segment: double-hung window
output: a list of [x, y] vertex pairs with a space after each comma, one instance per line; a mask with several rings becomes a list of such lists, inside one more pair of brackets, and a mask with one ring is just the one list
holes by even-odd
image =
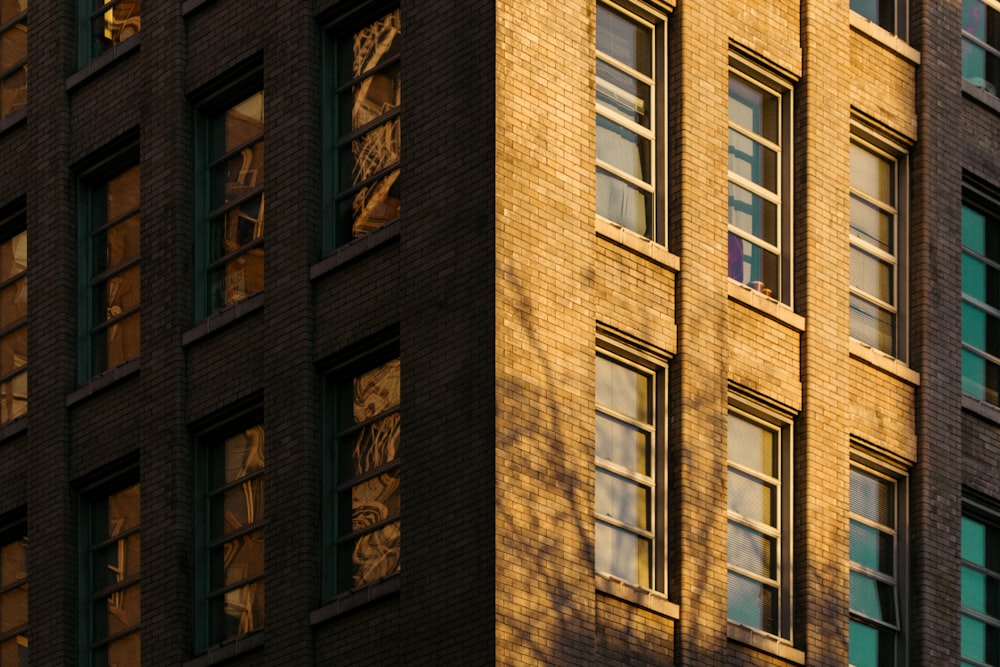
[[196, 250], [196, 264], [202, 286], [196, 293], [196, 311], [201, 315], [211, 314], [236, 304], [264, 288], [264, 226], [265, 222], [264, 161], [264, 93], [258, 90], [236, 103], [201, 119], [200, 127], [203, 146], [199, 160], [202, 228]]
[[10, 530], [5, 530], [0, 539], [0, 664], [4, 667], [28, 667], [28, 599], [27, 544], [23, 523], [18, 523]]
[[962, 520], [961, 535], [961, 643], [962, 667], [1000, 667], [1000, 517], [978, 506], [967, 504]]
[[850, 6], [851, 10], [870, 20], [891, 33], [895, 34], [901, 39], [906, 39], [907, 16], [908, 0], [850, 0]]
[[661, 102], [664, 87], [664, 17], [639, 6], [621, 5], [599, 2], [597, 6], [596, 53], [596, 208], [598, 216], [660, 243], [664, 243], [663, 214], [664, 126], [664, 106]]
[[139, 32], [141, 25], [141, 0], [78, 0], [79, 6], [80, 44], [78, 65], [83, 65], [88, 61], [112, 49]]
[[790, 442], [788, 426], [732, 407], [729, 414], [728, 449], [728, 617], [731, 621], [780, 637], [790, 638], [791, 573]]
[[332, 205], [333, 230], [329, 245], [338, 246], [363, 236], [397, 219], [400, 214], [400, 80], [402, 43], [400, 13], [397, 9], [364, 24], [336, 41], [334, 52], [335, 89], [332, 101], [336, 141], [328, 161], [332, 166], [335, 196]]
[[28, 0], [2, 0], [0, 4], [0, 119], [25, 106], [27, 102], [27, 18]]
[[963, 0], [962, 33], [962, 74], [965, 81], [994, 95], [1000, 90], [1000, 2], [996, 0]]
[[901, 314], [903, 275], [902, 253], [905, 245], [905, 226], [900, 207], [900, 197], [902, 161], [857, 139], [851, 145], [850, 244], [851, 291], [850, 298], [850, 331], [853, 338], [893, 356], [903, 357], [904, 329]]
[[264, 478], [265, 466], [264, 427], [258, 424], [236, 432], [228, 431], [218, 437], [208, 438], [203, 456], [204, 470], [200, 480], [202, 496], [201, 557], [198, 563], [199, 620], [198, 643], [200, 648], [231, 640], [263, 628], [265, 604], [265, 523]]
[[366, 586], [397, 573], [400, 568], [400, 364], [398, 358], [348, 371], [333, 384], [334, 440], [330, 458], [333, 471], [332, 508], [333, 519], [328, 558], [331, 574], [332, 592], [343, 592]]
[[27, 412], [27, 240], [24, 212], [22, 207], [12, 215], [0, 222], [0, 233], [7, 232], [0, 242], [0, 424], [5, 424]]
[[610, 575], [637, 586], [665, 592], [665, 545], [661, 542], [665, 532], [664, 489], [657, 486], [664, 457], [664, 370], [603, 350], [596, 356], [595, 507], [595, 568], [598, 573]]
[[967, 198], [962, 210], [962, 292], [962, 386], [964, 394], [1000, 406], [1000, 224], [999, 209], [993, 201]]
[[729, 77], [728, 236], [728, 276], [784, 303], [791, 303], [790, 221], [791, 209], [789, 178], [791, 173], [790, 155], [791, 151], [789, 112], [790, 92], [734, 69]]
[[138, 357], [140, 350], [140, 167], [133, 166], [104, 179], [87, 179], [81, 187], [83, 222], [81, 226], [81, 281], [80, 319], [81, 331], [81, 381]]
[[901, 586], [905, 579], [903, 537], [905, 503], [902, 478], [891, 477], [866, 467], [853, 465], [850, 472], [850, 663], [855, 667], [893, 667], [906, 664], [902, 641], [903, 613], [905, 608], [901, 603]]
[[111, 492], [87, 498], [84, 507], [82, 533], [85, 539], [81, 562], [83, 568], [82, 577], [85, 583], [82, 618], [84, 642], [82, 664], [92, 667], [113, 667], [117, 665], [139, 665], [141, 660], [141, 624], [140, 489], [139, 484], [131, 484]]

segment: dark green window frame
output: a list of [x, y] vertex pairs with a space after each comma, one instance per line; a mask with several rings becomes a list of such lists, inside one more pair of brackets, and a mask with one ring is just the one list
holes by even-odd
[[23, 517], [5, 521], [0, 529], [0, 629], [0, 665], [15, 667], [28, 667], [28, 640], [27, 635], [29, 626], [28, 609], [28, 576], [26, 524]]
[[93, 377], [138, 358], [141, 350], [141, 179], [137, 150], [130, 150], [81, 177], [79, 184], [79, 223], [78, 230], [79, 264], [78, 336], [79, 344], [78, 382], [83, 383]]
[[400, 159], [401, 95], [400, 91], [402, 32], [399, 8], [375, 10], [367, 6], [352, 23], [335, 25], [324, 45], [324, 61], [323, 192], [324, 225], [322, 239], [324, 253], [349, 243], [397, 220], [400, 214]]

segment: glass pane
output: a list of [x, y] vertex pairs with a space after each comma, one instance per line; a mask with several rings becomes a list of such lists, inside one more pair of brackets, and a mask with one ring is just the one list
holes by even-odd
[[353, 435], [351, 439], [344, 442], [340, 447], [343, 467], [342, 474], [343, 479], [348, 479], [395, 460], [397, 456], [400, 438], [400, 413], [394, 413], [367, 425]]
[[652, 545], [651, 541], [620, 528], [608, 525], [597, 521], [595, 529], [595, 567], [596, 571], [614, 576], [638, 586], [652, 587]]
[[356, 130], [372, 122], [399, 107], [401, 100], [401, 68], [399, 64], [395, 64], [361, 80], [349, 89], [341, 94], [339, 106], [341, 128], [344, 128], [344, 132]]
[[851, 188], [881, 202], [890, 205], [894, 205], [894, 194], [893, 190], [894, 176], [894, 163], [861, 147], [853, 142], [850, 149], [851, 171]]
[[615, 411], [638, 421], [649, 423], [651, 419], [651, 377], [634, 369], [602, 356], [596, 356], [596, 398], [598, 405]]
[[0, 327], [5, 327], [10, 325], [27, 315], [27, 281], [25, 277], [0, 290]]
[[400, 568], [400, 522], [392, 522], [374, 531], [364, 534], [340, 550], [341, 586], [345, 589], [360, 587], [396, 573]]
[[779, 144], [779, 121], [780, 101], [777, 96], [740, 78], [734, 76], [729, 79], [729, 120], [734, 124], [761, 136], [775, 144]]
[[27, 55], [27, 28], [25, 23], [17, 23], [0, 34], [0, 72], [5, 72], [13, 68], [23, 61]]
[[[400, 402], [400, 365], [398, 359], [394, 359], [374, 369], [365, 372], [357, 376], [353, 381], [350, 396], [351, 422], [345, 419], [343, 423], [360, 423], [397, 407]], [[390, 460], [394, 455], [383, 460]]]
[[0, 665], [15, 667], [27, 667], [28, 663], [28, 641], [26, 637], [20, 635], [0, 643]]
[[264, 428], [258, 425], [226, 439], [223, 446], [212, 448], [211, 452], [212, 458], [213, 486], [218, 487], [254, 474], [264, 470]]
[[998, 404], [998, 388], [1000, 388], [1000, 367], [967, 350], [962, 350], [963, 392], [981, 400], [987, 400], [993, 404]]
[[342, 200], [338, 206], [338, 219], [352, 221], [349, 230], [350, 240], [362, 237], [397, 219], [400, 214], [400, 188], [399, 179], [400, 173], [398, 169], [360, 189], [350, 198]]
[[596, 149], [598, 161], [617, 169], [636, 179], [651, 184], [651, 145], [650, 141], [598, 114], [597, 121]]
[[98, 292], [95, 296], [95, 323], [113, 318], [133, 308], [137, 307], [140, 303], [140, 266], [136, 264], [107, 279], [102, 288], [98, 288]]
[[120, 365], [131, 359], [138, 357], [140, 349], [140, 316], [138, 312], [106, 328], [100, 330], [92, 336], [93, 345], [92, 350], [93, 357], [92, 364], [94, 372], [100, 372]]
[[777, 591], [775, 587], [751, 580], [731, 571], [728, 576], [728, 619], [772, 634], [777, 632]]
[[93, 603], [91, 616], [92, 624], [92, 638], [96, 641], [100, 641], [106, 637], [121, 633], [137, 627], [141, 621], [141, 592], [139, 584], [116, 591], [105, 597], [101, 598]]
[[651, 127], [652, 118], [651, 97], [651, 87], [621, 70], [599, 59], [596, 64], [597, 72], [597, 103], [630, 120], [647, 128]]
[[893, 223], [893, 216], [877, 207], [856, 197], [852, 196], [850, 200], [851, 231], [865, 241], [890, 254], [894, 254]]
[[97, 10], [104, 6], [109, 7], [104, 13], [99, 13], [92, 23], [92, 31], [94, 42], [92, 55], [98, 55], [134, 35], [141, 29], [141, 4], [139, 0], [121, 0], [113, 5], [111, 1], [94, 0], [93, 8]]
[[891, 355], [895, 355], [895, 314], [871, 302], [852, 294], [850, 298], [850, 336], [874, 348]]
[[265, 536], [263, 528], [250, 532], [228, 541], [212, 550], [212, 569], [211, 588], [215, 588], [237, 584], [264, 574], [264, 564]]
[[27, 327], [21, 327], [0, 338], [0, 373], [5, 374], [11, 373], [16, 369], [24, 366], [27, 362]]
[[730, 565], [752, 572], [763, 577], [773, 579], [777, 578], [777, 540], [740, 524], [730, 521], [728, 527], [728, 561]]
[[210, 604], [211, 624], [211, 637], [216, 641], [223, 641], [261, 629], [264, 623], [265, 594], [264, 581], [259, 580], [226, 592], [223, 596], [212, 599]]
[[895, 645], [896, 633], [886, 629], [879, 629], [852, 619], [850, 623], [850, 664], [854, 667], [892, 667], [896, 665], [895, 654]]
[[895, 502], [894, 484], [886, 480], [856, 468], [852, 468], [850, 474], [850, 511], [855, 514], [891, 528], [895, 525]]
[[894, 543], [893, 536], [858, 522], [852, 519], [850, 525], [850, 557], [852, 561], [858, 564], [889, 575], [894, 574]]
[[245, 147], [228, 159], [210, 168], [210, 208], [216, 208], [237, 200], [264, 183], [264, 143], [259, 141], [249, 146]]
[[95, 654], [96, 664], [106, 664], [116, 667], [141, 667], [141, 635], [137, 632], [111, 642]]
[[963, 206], [962, 211], [962, 245], [981, 255], [988, 256], [995, 256], [987, 251], [986, 235], [987, 225], [985, 216], [981, 213], [968, 207]]
[[27, 266], [27, 233], [23, 231], [0, 244], [0, 281], [5, 281], [26, 270]]
[[6, 382], [0, 383], [0, 423], [5, 423], [22, 415], [27, 412], [27, 372], [21, 372]]
[[[223, 149], [214, 155], [219, 156], [231, 152], [241, 145], [246, 144], [263, 135], [264, 129], [264, 92], [259, 91], [227, 110], [223, 116], [222, 121], [224, 125], [224, 138]], [[259, 149], [260, 143], [252, 147], [255, 152]], [[261, 163], [256, 165], [259, 169], [263, 167], [261, 154], [260, 159]]]
[[27, 102], [27, 66], [25, 65], [5, 78], [0, 81], [0, 117], [5, 116], [25, 106]]
[[969, 517], [963, 517], [961, 528], [961, 556], [964, 561], [981, 566], [986, 567], [985, 555], [986, 549], [986, 525]]
[[778, 193], [778, 158], [777, 153], [740, 132], [729, 129], [729, 150], [728, 167], [730, 171], [759, 185], [774, 193]]
[[401, 145], [400, 118], [396, 117], [384, 123], [378, 125], [356, 138], [340, 149], [340, 188], [344, 190], [368, 181], [378, 173], [399, 163]]
[[94, 503], [92, 514], [92, 543], [99, 543], [140, 526], [140, 488], [137, 483], [126, 488], [111, 494], [104, 499]]
[[398, 468], [376, 476], [352, 487], [351, 492], [351, 531], [360, 531], [370, 528], [378, 523], [399, 515], [400, 511], [400, 473]]
[[850, 256], [851, 285], [856, 288], [889, 304], [894, 304], [894, 266], [875, 257], [863, 251], [856, 247], [852, 246]]
[[773, 431], [731, 413], [728, 419], [729, 428], [728, 443], [728, 456], [733, 461], [754, 470], [773, 477], [777, 477], [777, 470], [776, 466], [778, 454], [777, 447], [778, 443], [777, 434]]
[[344, 40], [339, 56], [341, 66], [339, 79], [343, 81], [359, 76], [375, 68], [380, 64], [399, 55], [401, 44], [401, 27], [399, 9], [366, 26], [354, 34], [352, 40]]
[[767, 200], [734, 183], [729, 183], [729, 224], [746, 232], [772, 245], [778, 245], [778, 208], [776, 203]]
[[238, 206], [229, 210], [220, 218], [213, 220], [212, 225], [212, 259], [227, 255], [256, 240], [263, 235], [264, 227], [264, 194], [259, 194], [249, 199], [244, 201]]
[[852, 571], [850, 577], [850, 604], [851, 610], [864, 614], [871, 618], [890, 624], [896, 624], [895, 592], [894, 587], [884, 582], [878, 581], [861, 573]]
[[728, 507], [743, 516], [763, 523], [773, 527], [777, 527], [777, 490], [775, 486], [732, 469], [729, 469]]
[[985, 574], [963, 566], [961, 571], [962, 593], [961, 602], [963, 607], [984, 613], [987, 613], [987, 584], [988, 578]]
[[[996, 651], [990, 651], [990, 643], [997, 647], [997, 631], [979, 620], [963, 615], [961, 619], [961, 637], [962, 657], [986, 663], [990, 654]], [[994, 662], [990, 664], [998, 664]]]
[[256, 477], [243, 482], [238, 486], [229, 489], [221, 494], [214, 496], [212, 502], [212, 534], [217, 535], [225, 535], [242, 529], [261, 519], [264, 515], [264, 504], [263, 477]]
[[0, 597], [0, 633], [4, 633], [28, 623], [28, 587], [26, 583], [6, 591]]
[[0, 3], [0, 23], [5, 23], [11, 20], [16, 16], [27, 10], [28, 6], [28, 0], [5, 0]]
[[647, 26], [643, 25], [613, 9], [602, 4], [597, 5], [597, 33], [596, 42], [598, 51], [606, 54], [632, 68], [647, 75], [652, 75], [652, 30]]
[[650, 434], [623, 422], [598, 413], [596, 417], [596, 455], [601, 458], [609, 460], [644, 475], [651, 475], [651, 443]]
[[730, 232], [728, 236], [728, 273], [729, 277], [741, 283], [749, 286], [767, 296], [777, 299], [781, 298], [778, 255], [736, 235]]
[[92, 585], [94, 590], [99, 590], [138, 575], [141, 569], [140, 554], [140, 533], [134, 533], [92, 552]]
[[213, 306], [216, 310], [228, 307], [242, 301], [263, 289], [264, 283], [264, 249], [259, 247], [249, 249], [227, 261], [224, 265], [210, 272], [211, 297]]
[[653, 231], [652, 214], [654, 209], [652, 193], [617, 177], [598, 167], [596, 174], [597, 206], [597, 214], [638, 234], [647, 238], [652, 238]]
[[26, 538], [7, 543], [0, 548], [0, 587], [5, 587], [27, 578], [26, 565]]
[[651, 489], [645, 486], [599, 469], [596, 471], [595, 512], [599, 517], [610, 517], [639, 529], [649, 530], [651, 526]]
[[140, 203], [140, 166], [135, 166], [109, 180], [107, 184], [107, 214], [105, 219], [96, 218], [96, 226], [117, 218], [139, 207]]

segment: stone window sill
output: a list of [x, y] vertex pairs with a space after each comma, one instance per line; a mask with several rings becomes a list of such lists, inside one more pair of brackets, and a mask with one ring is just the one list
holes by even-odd
[[963, 409], [997, 425], [1000, 425], [1000, 408], [992, 404], [974, 397], [967, 394], [962, 394], [962, 407]]
[[598, 236], [626, 249], [676, 273], [680, 270], [680, 261], [679, 257], [669, 252], [666, 247], [619, 225], [618, 225], [597, 217], [596, 222], [596, 232]]
[[1000, 97], [963, 79], [962, 84], [962, 91], [963, 95], [971, 99], [997, 114], [1000, 114]]
[[788, 641], [747, 626], [729, 621], [728, 626], [728, 639], [782, 659], [789, 662], [801, 665], [806, 665], [805, 654], [802, 650], [797, 649]]
[[264, 645], [264, 634], [260, 630], [251, 634], [245, 635], [224, 643], [215, 645], [209, 648], [202, 654], [184, 663], [182, 667], [207, 667], [211, 665], [215, 665], [257, 649]]
[[671, 601], [663, 594], [649, 589], [642, 588], [610, 576], [602, 574], [595, 574], [595, 587], [598, 593], [602, 594], [645, 608], [654, 613], [675, 620], [680, 619], [679, 606]]
[[850, 11], [850, 25], [852, 29], [893, 52], [914, 65], [919, 65], [921, 61], [921, 53], [894, 34], [885, 29], [868, 19], [855, 12]]
[[858, 360], [916, 387], [920, 385], [920, 374], [910, 368], [902, 361], [855, 339], [850, 339], [850, 355]]
[[68, 408], [120, 381], [138, 372], [140, 368], [140, 360], [138, 357], [106, 371], [96, 376], [68, 395], [66, 399], [66, 407]]
[[728, 291], [729, 299], [742, 304], [779, 323], [800, 333], [805, 332], [805, 319], [796, 313], [788, 306], [749, 287], [729, 278]]
[[400, 219], [396, 220], [358, 239], [337, 248], [327, 256], [312, 266], [310, 270], [310, 278], [314, 280], [342, 265], [387, 243], [393, 239], [399, 238], [400, 232]]
[[182, 345], [187, 345], [229, 325], [252, 312], [261, 309], [264, 304], [264, 292], [259, 292], [216, 314], [210, 316], [182, 335]]
[[94, 75], [130, 53], [139, 49], [139, 38], [142, 32], [138, 32], [119, 44], [112, 47], [104, 53], [90, 60], [77, 71], [66, 79], [65, 87], [68, 92]]
[[323, 606], [310, 613], [310, 625], [316, 625], [328, 621], [350, 611], [398, 593], [400, 589], [400, 577], [398, 574], [381, 580], [363, 588], [339, 594]]

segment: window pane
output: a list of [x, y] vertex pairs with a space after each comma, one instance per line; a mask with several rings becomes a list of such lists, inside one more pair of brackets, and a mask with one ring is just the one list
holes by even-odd
[[777, 204], [767, 200], [734, 183], [729, 183], [729, 223], [734, 226], [772, 245], [778, 245], [778, 211]]
[[852, 561], [858, 564], [889, 575], [894, 574], [894, 551], [893, 536], [866, 525], [860, 523], [852, 519], [850, 526], [850, 557]]
[[728, 528], [728, 560], [729, 564], [771, 579], [777, 579], [777, 540], [752, 529], [734, 522], [730, 520]]
[[0, 23], [6, 23], [19, 14], [27, 10], [28, 6], [28, 0], [8, 0], [4, 2], [0, 2]]
[[891, 305], [894, 301], [894, 267], [890, 264], [856, 247], [851, 247], [850, 259], [851, 282], [852, 286]]
[[0, 244], [0, 281], [5, 281], [26, 270], [27, 266], [27, 233], [23, 231]]
[[645, 486], [599, 469], [596, 472], [595, 511], [597, 515], [610, 517], [642, 530], [649, 530], [651, 526], [651, 489]]
[[21, 372], [5, 382], [0, 383], [0, 422], [6, 422], [25, 414], [27, 410], [27, 372]]
[[729, 277], [743, 284], [749, 285], [767, 296], [773, 296], [776, 300], [781, 298], [778, 255], [736, 235], [730, 232], [728, 238], [728, 271]]
[[889, 624], [896, 624], [896, 613], [894, 597], [894, 587], [884, 582], [876, 580], [861, 573], [852, 571], [850, 577], [850, 606], [852, 610]]
[[850, 664], [854, 667], [892, 667], [896, 665], [895, 654], [895, 633], [885, 629], [879, 629], [852, 619], [850, 623]]
[[730, 77], [729, 86], [729, 119], [732, 123], [761, 136], [773, 143], [779, 143], [779, 121], [780, 99], [775, 95], [736, 77]]
[[652, 193], [625, 181], [598, 167], [596, 175], [597, 202], [597, 214], [647, 238], [651, 238], [653, 228], [651, 217], [654, 209]]
[[597, 75], [597, 103], [626, 118], [647, 128], [651, 127], [652, 118], [651, 111], [651, 86], [598, 58], [596, 65]]
[[895, 204], [893, 187], [894, 179], [894, 163], [852, 142], [850, 150], [851, 172], [850, 184], [852, 189], [865, 194], [881, 202], [891, 205]]
[[92, 623], [91, 636], [98, 641], [110, 636], [118, 634], [137, 627], [141, 623], [140, 585], [134, 585], [114, 592], [109, 595], [100, 598], [93, 603], [91, 617]]
[[[114, 4], [100, 0], [93, 0], [92, 7], [98, 13], [91, 23], [92, 33], [92, 45], [91, 56], [97, 56], [137, 33], [141, 26], [141, 4], [139, 0], [121, 0]], [[104, 6], [109, 6], [105, 11], [100, 11]]]
[[638, 421], [649, 423], [651, 414], [651, 378], [627, 366], [615, 362], [605, 357], [597, 356], [596, 363], [596, 398], [598, 405], [615, 411]]
[[259, 141], [251, 145], [243, 148], [229, 158], [211, 168], [209, 173], [211, 209], [237, 200], [264, 183], [264, 143]]
[[95, 651], [95, 657], [94, 664], [99, 665], [107, 664], [118, 667], [129, 667], [141, 665], [141, 643], [139, 633], [133, 633], [118, 639]]
[[397, 358], [360, 375], [353, 381], [353, 418], [356, 424], [399, 406], [400, 400], [400, 364]]
[[650, 475], [651, 446], [650, 433], [640, 430], [633, 426], [598, 413], [596, 417], [596, 455], [600, 458], [605, 459], [626, 467], [640, 474]]
[[747, 518], [752, 519], [773, 527], [777, 527], [777, 488], [772, 484], [766, 483], [730, 468], [729, 475], [729, 486], [728, 490], [729, 508]]
[[987, 251], [986, 236], [986, 231], [987, 225], [985, 216], [981, 213], [968, 207], [963, 206], [962, 211], [962, 245], [981, 255], [988, 256], [993, 256]]
[[264, 469], [264, 431], [262, 426], [255, 426], [236, 435], [226, 438], [222, 447], [213, 448], [212, 454], [213, 486], [218, 486], [247, 477]]
[[852, 467], [850, 475], [850, 511], [855, 514], [891, 528], [895, 525], [895, 498], [894, 485], [889, 481]]
[[339, 77], [342, 81], [360, 76], [399, 55], [401, 46], [400, 33], [401, 33], [400, 14], [397, 10], [367, 25], [352, 35], [351, 39], [344, 40], [341, 45], [340, 62], [341, 68]]
[[961, 619], [961, 635], [962, 657], [991, 665], [1000, 665], [1000, 630], [993, 626], [988, 625], [976, 619], [963, 615]]
[[346, 590], [366, 585], [394, 574], [400, 570], [400, 522], [392, 522], [378, 529], [360, 536], [343, 547], [340, 554], [341, 576], [341, 587]]
[[728, 578], [728, 618], [736, 622], [771, 633], [777, 633], [777, 592], [774, 587], [754, 581], [730, 571]]
[[27, 327], [23, 326], [15, 330], [0, 338], [0, 374], [8, 374], [19, 368], [23, 367], [27, 362]]
[[401, 66], [397, 63], [363, 79], [341, 94], [339, 107], [341, 116], [341, 126], [357, 130], [398, 108], [401, 102]]
[[729, 431], [728, 440], [729, 458], [733, 461], [754, 470], [773, 477], [777, 475], [776, 463], [778, 454], [776, 433], [757, 424], [732, 414], [729, 414]]
[[968, 517], [963, 517], [961, 531], [961, 555], [962, 559], [968, 562], [985, 567], [986, 537], [986, 525]]
[[731, 172], [755, 183], [774, 193], [778, 193], [778, 157], [777, 153], [738, 131], [729, 129], [729, 150], [728, 167]]
[[6, 544], [0, 547], [0, 587], [5, 587], [27, 578], [26, 565], [26, 539], [20, 539]]
[[596, 45], [599, 52], [604, 53], [632, 68], [650, 76], [652, 72], [652, 33], [651, 29], [602, 4], [597, 4], [597, 32]]
[[227, 592], [222, 596], [212, 599], [210, 612], [211, 616], [211, 635], [217, 641], [223, 641], [261, 629], [264, 623], [265, 592], [263, 580], [259, 580]]
[[351, 531], [360, 531], [365, 530], [385, 520], [400, 515], [400, 473], [398, 468], [391, 471], [366, 480], [352, 487], [351, 492]]
[[597, 119], [597, 159], [602, 162], [646, 183], [651, 183], [651, 142], [598, 114]]
[[893, 221], [893, 216], [874, 205], [859, 198], [852, 196], [850, 202], [851, 231], [863, 240], [888, 253], [894, 254]]
[[0, 633], [4, 633], [28, 623], [28, 585], [24, 583], [3, 593], [0, 597]]
[[220, 587], [234, 585], [262, 575], [264, 571], [265, 530], [259, 529], [242, 535], [214, 548], [212, 556], [212, 571], [211, 588], [215, 589]]
[[10, 665], [13, 667], [27, 667], [28, 663], [28, 641], [26, 637], [20, 635], [0, 643], [0, 664], [5, 666]]
[[598, 521], [596, 525], [595, 540], [595, 569], [599, 572], [609, 574], [636, 585], [646, 587], [652, 586], [652, 544], [649, 540], [622, 529]]
[[895, 314], [890, 311], [862, 298], [852, 294], [850, 298], [850, 333], [852, 337], [872, 347], [891, 355], [895, 354]]

